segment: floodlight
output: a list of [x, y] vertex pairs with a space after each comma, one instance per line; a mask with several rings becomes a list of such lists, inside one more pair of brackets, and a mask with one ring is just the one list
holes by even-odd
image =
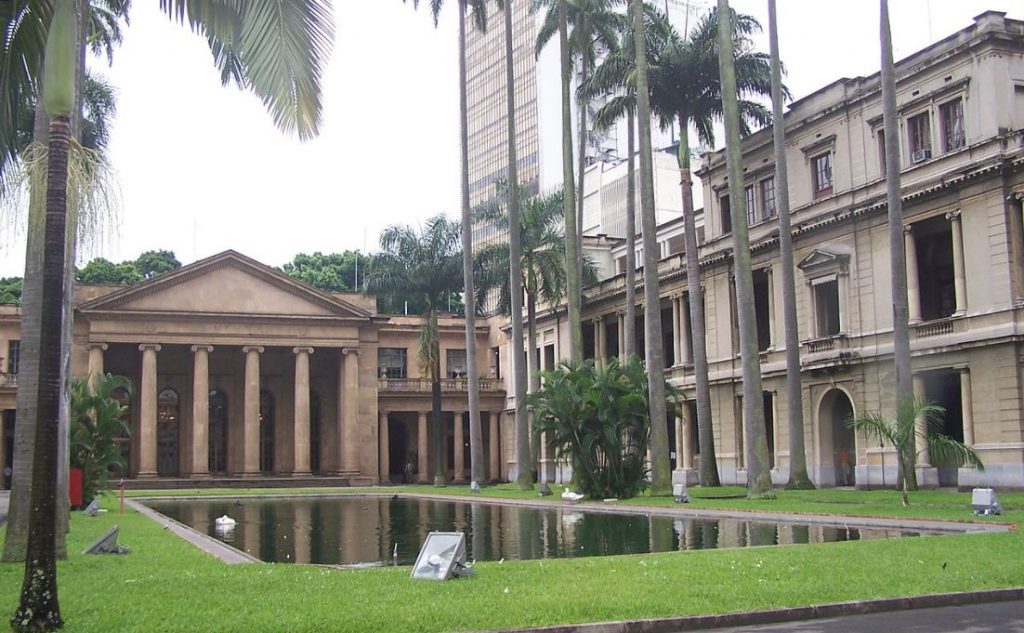
[[438, 580], [446, 580], [454, 576], [470, 576], [472, 571], [466, 564], [466, 543], [465, 534], [460, 532], [429, 532], [415, 563], [411, 574], [411, 578]]
[[128, 548], [117, 544], [117, 540], [119, 528], [115, 525], [102, 536], [84, 550], [82, 554], [126, 554], [129, 552]]
[[97, 516], [100, 509], [99, 497], [97, 496], [89, 503], [83, 511], [85, 515], [93, 517]]
[[675, 503], [688, 503], [689, 499], [685, 484], [681, 483], [673, 483], [673, 495]]
[[1003, 509], [999, 501], [995, 491], [991, 488], [974, 488], [972, 491], [972, 508], [975, 515], [1001, 515]]

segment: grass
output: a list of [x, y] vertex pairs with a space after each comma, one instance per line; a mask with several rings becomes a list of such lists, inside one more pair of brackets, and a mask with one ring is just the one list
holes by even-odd
[[[733, 612], [839, 601], [1024, 585], [1024, 537], [1019, 529], [1006, 533], [818, 544], [789, 547], [714, 550], [600, 558], [478, 563], [474, 579], [435, 583], [410, 581], [407, 568], [345, 570], [289, 565], [225, 565], [132, 511], [118, 516], [114, 497], [105, 500], [111, 511], [94, 519], [74, 514], [68, 549], [74, 553], [59, 566], [61, 600], [68, 631], [446, 631], [506, 628], [606, 620]], [[691, 489], [692, 507], [963, 520], [968, 518], [969, 495], [945, 492], [914, 493], [909, 509], [902, 509], [894, 491], [780, 491], [777, 501], [705, 498], [731, 491]], [[121, 542], [132, 548], [130, 556], [84, 556], [77, 553], [115, 522], [121, 527]], [[16, 605], [23, 572], [22, 565], [0, 564], [0, 605], [10, 613]], [[1024, 494], [1000, 495], [1007, 512], [999, 521], [1024, 522]], [[488, 497], [538, 500], [536, 493], [500, 486], [485, 489]], [[414, 486], [373, 491], [418, 491], [463, 496], [469, 489]], [[621, 504], [670, 505], [671, 499], [641, 498]], [[305, 489], [301, 494], [336, 493], [336, 489]], [[257, 491], [218, 491], [232, 496]]]

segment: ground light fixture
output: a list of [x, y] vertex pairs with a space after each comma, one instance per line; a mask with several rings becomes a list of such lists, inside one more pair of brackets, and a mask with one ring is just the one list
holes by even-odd
[[410, 577], [414, 579], [445, 580], [454, 577], [467, 577], [472, 575], [472, 571], [466, 564], [466, 541], [465, 534], [461, 532], [429, 532], [415, 563]]
[[996, 492], [991, 488], [974, 488], [972, 491], [972, 509], [974, 514], [987, 516], [992, 515], [1001, 515], [1003, 509], [998, 499]]
[[676, 503], [689, 503], [689, 498], [685, 484], [679, 483], [673, 483], [673, 498]]

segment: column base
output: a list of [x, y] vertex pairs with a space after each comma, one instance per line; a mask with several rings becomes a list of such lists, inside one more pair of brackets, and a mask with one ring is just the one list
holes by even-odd
[[698, 485], [698, 474], [696, 470], [692, 468], [687, 469], [676, 469], [672, 471], [672, 484], [681, 483], [687, 487]]
[[265, 474], [257, 471], [258, 472], [243, 472], [238, 474], [239, 477], [251, 479], [263, 476]]
[[312, 471], [306, 470], [302, 471], [295, 471], [289, 474], [289, 476], [296, 477], [307, 477], [312, 476]]
[[206, 472], [204, 473], [191, 473], [185, 476], [190, 479], [207, 479], [211, 478], [210, 473]]
[[154, 479], [158, 477], [158, 473], [154, 471], [155, 472], [140, 472], [136, 474], [135, 478], [140, 479]]
[[915, 470], [918, 486], [920, 488], [935, 488], [939, 487], [938, 469], [933, 466], [924, 466], [918, 465]]

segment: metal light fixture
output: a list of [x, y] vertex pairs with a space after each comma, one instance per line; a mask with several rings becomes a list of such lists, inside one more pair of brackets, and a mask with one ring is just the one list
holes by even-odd
[[460, 532], [429, 532], [412, 570], [411, 577], [415, 579], [446, 580], [454, 576], [459, 577], [467, 577], [472, 575], [472, 571], [466, 564], [466, 544], [465, 534]]
[[993, 488], [974, 488], [972, 491], [972, 509], [974, 514], [987, 516], [992, 515], [1001, 515], [1003, 510], [996, 493]]
[[673, 498], [676, 503], [688, 503], [690, 499], [684, 483], [673, 483]]

